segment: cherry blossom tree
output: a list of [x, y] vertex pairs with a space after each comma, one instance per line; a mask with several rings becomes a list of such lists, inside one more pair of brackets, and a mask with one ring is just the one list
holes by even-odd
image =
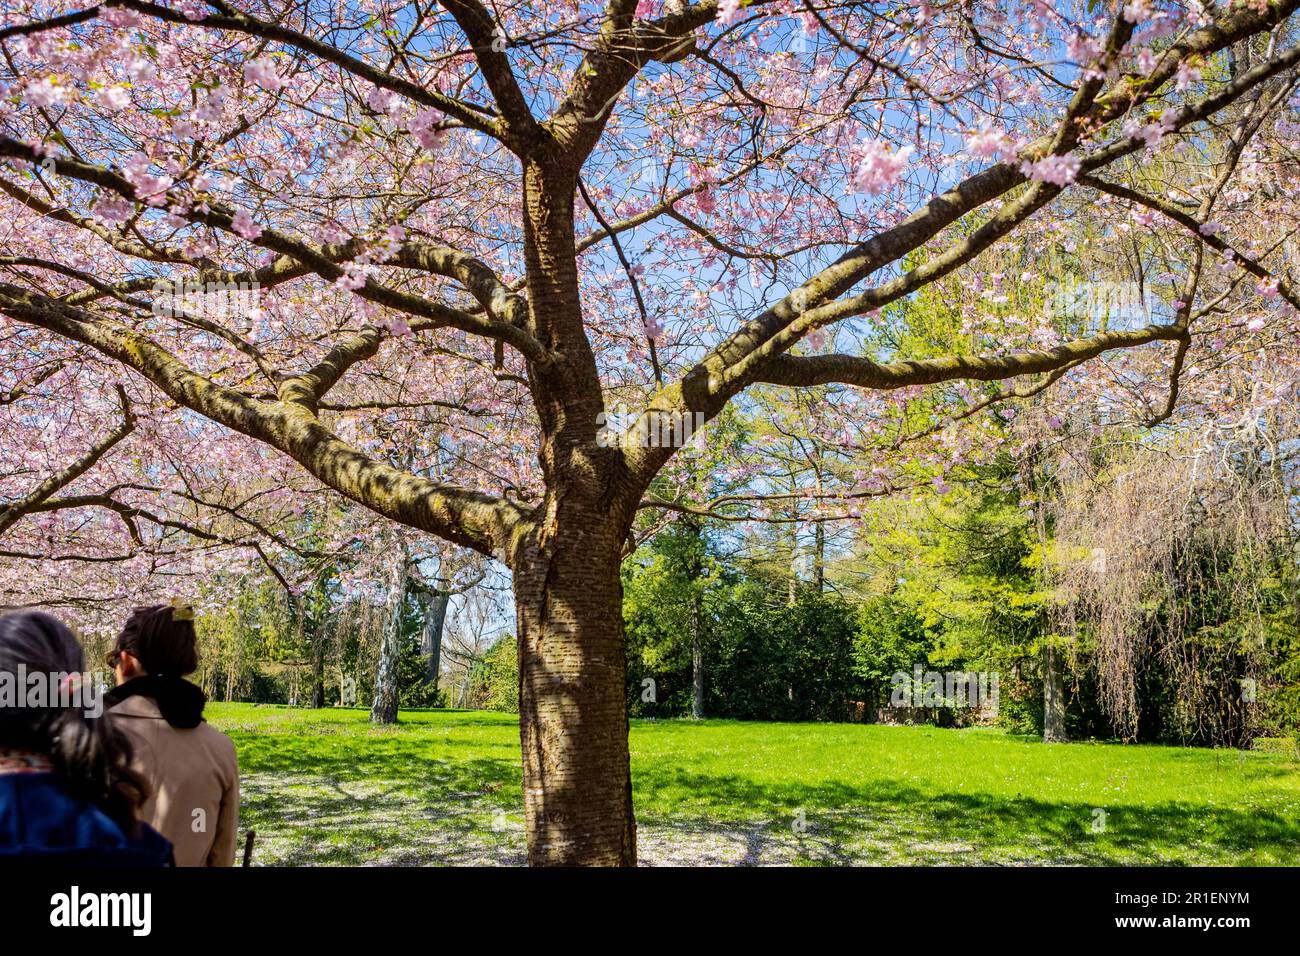
[[[672, 487], [695, 430], [755, 386], [852, 389], [841, 412], [867, 429], [896, 403], [933, 393], [953, 422], [1052, 386], [1104, 403], [1129, 393], [1157, 424], [1173, 416], [1183, 387], [1208, 395], [1222, 363], [1294, 334], [1299, 297], [1282, 267], [1295, 255], [1297, 0], [1207, 3], [1158, 0], [859, 2], [848, 0], [615, 0], [588, 2], [165, 0], [25, 0], [0, 12], [0, 145], [4, 248], [0, 279], [5, 511], [16, 533], [63, 493], [109, 489], [130, 448], [144, 477], [127, 510], [184, 490], [170, 461], [178, 446], [238, 489], [266, 484], [287, 499], [328, 489], [398, 524], [495, 558], [513, 572], [521, 679], [521, 745], [530, 862], [632, 864], [637, 856], [627, 740], [619, 570], [638, 511], [665, 506], [652, 481]], [[1084, 282], [1112, 276], [1121, 263], [1156, 300], [1149, 317], [1066, 328], [1046, 310], [1016, 313], [975, 290], [966, 305], [959, 349], [904, 360], [872, 333], [895, 306], [945, 281], [1042, 285], [1065, 247]]]

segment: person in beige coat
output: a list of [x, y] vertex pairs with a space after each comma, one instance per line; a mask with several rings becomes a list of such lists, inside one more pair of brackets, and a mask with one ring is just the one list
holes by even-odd
[[149, 794], [138, 817], [173, 842], [177, 866], [232, 866], [235, 860], [239, 806], [239, 779], [236, 751], [230, 738], [209, 726], [201, 715], [207, 699], [200, 688], [183, 679], [197, 668], [197, 646], [191, 612], [187, 607], [162, 605], [134, 610], [110, 654], [109, 663], [115, 671], [119, 685], [105, 696], [110, 720], [130, 737], [135, 753], [133, 768], [149, 785]]

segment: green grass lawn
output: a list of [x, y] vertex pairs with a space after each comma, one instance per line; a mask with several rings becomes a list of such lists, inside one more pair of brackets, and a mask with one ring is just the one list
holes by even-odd
[[[643, 864], [1031, 864], [1300, 865], [1300, 763], [1290, 754], [1090, 743], [1050, 745], [985, 729], [731, 722], [632, 722], [632, 766]], [[300, 710], [243, 704], [212, 704], [207, 711], [212, 724], [235, 738], [243, 776], [243, 828], [258, 831], [255, 862], [263, 864], [516, 864], [524, 860], [517, 719], [510, 715], [461, 711], [405, 711], [397, 727], [372, 727], [364, 710]]]

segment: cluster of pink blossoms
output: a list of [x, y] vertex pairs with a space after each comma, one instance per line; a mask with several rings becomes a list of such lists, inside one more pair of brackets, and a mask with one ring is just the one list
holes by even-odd
[[742, 17], [741, 9], [743, 0], [720, 0], [717, 10], [716, 17], [717, 22], [724, 27], [730, 27]]
[[1122, 127], [1122, 134], [1127, 137], [1137, 137], [1144, 141], [1148, 149], [1154, 150], [1166, 135], [1174, 129], [1175, 117], [1173, 110], [1166, 110], [1156, 122], [1147, 124], [1138, 119], [1132, 119], [1126, 120]]
[[914, 147], [905, 146], [894, 151], [888, 143], [877, 140], [868, 140], [859, 144], [855, 151], [855, 164], [850, 179], [852, 191], [878, 195], [899, 181], [909, 162]]
[[232, 221], [232, 229], [246, 240], [253, 241], [260, 237], [263, 231], [261, 226], [254, 221], [251, 215], [246, 209], [240, 208], [234, 215]]
[[1021, 171], [1031, 180], [1049, 183], [1063, 188], [1076, 182], [1081, 166], [1081, 160], [1076, 154], [1069, 153], [1062, 155], [1050, 155], [1031, 163], [1027, 161], [1021, 165]]
[[155, 175], [150, 172], [151, 160], [143, 154], [136, 154], [122, 166], [122, 175], [134, 188], [139, 199], [149, 205], [158, 206], [165, 204], [167, 192], [174, 183], [169, 177]]
[[1023, 145], [1023, 140], [1010, 134], [1003, 130], [986, 125], [968, 136], [965, 144], [967, 154], [973, 158], [988, 159], [1004, 162], [1014, 161]]
[[409, 125], [410, 132], [424, 149], [433, 149], [437, 144], [442, 132], [438, 125], [443, 121], [444, 117], [440, 111], [432, 108], [426, 108], [415, 113]]
[[245, 81], [249, 84], [259, 86], [270, 92], [277, 92], [283, 87], [284, 83], [273, 60], [269, 57], [262, 57], [245, 63], [243, 73]]

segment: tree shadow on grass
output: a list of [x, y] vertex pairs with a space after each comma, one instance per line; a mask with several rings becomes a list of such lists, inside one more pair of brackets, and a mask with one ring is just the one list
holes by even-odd
[[909, 864], [1058, 863], [1102, 865], [1164, 864], [1169, 865], [1246, 865], [1300, 862], [1300, 821], [1278, 813], [1171, 802], [1138, 806], [1098, 807], [1085, 802], [957, 793], [930, 793], [895, 782], [875, 781], [858, 786], [756, 783], [741, 776], [701, 775], [675, 770], [644, 769], [635, 781], [642, 808], [638, 821], [649, 834], [677, 834], [684, 842], [707, 834], [745, 833], [744, 855], [733, 863], [905, 863]]
[[[259, 831], [257, 861], [286, 865], [340, 865], [518, 862], [522, 859], [522, 837], [511, 843], [509, 820], [501, 821], [502, 814], [517, 814], [521, 776], [516, 746], [391, 735], [357, 737], [278, 734], [242, 737], [237, 742], [243, 780], [242, 828]], [[502, 757], [480, 756], [501, 751]]]
[[[419, 774], [410, 774], [408, 762], [371, 759], [341, 775], [317, 772], [277, 772], [263, 770], [244, 776], [242, 827], [257, 830], [263, 850], [257, 861], [286, 865], [315, 865], [512, 863], [522, 860], [522, 822], [516, 807], [519, 800], [519, 770], [503, 761], [479, 759], [464, 761], [422, 760]], [[514, 829], [521, 831], [518, 841], [511, 840]]]
[[[644, 856], [648, 861], [702, 865], [1067, 863], [1074, 864], [1300, 864], [1300, 819], [1268, 810], [1169, 801], [1155, 804], [1100, 806], [1083, 801], [956, 792], [935, 783], [926, 789], [888, 780], [818, 784], [757, 781], [742, 774], [695, 773], [669, 763], [635, 761], [633, 778]], [[254, 862], [286, 864], [420, 864], [519, 863], [524, 861], [518, 743], [511, 737], [463, 740], [442, 735], [443, 727], [409, 726], [361, 733], [267, 732], [233, 727], [244, 777], [244, 826], [260, 833]], [[1252, 781], [1286, 776], [1287, 768], [1245, 760]], [[1214, 767], [1202, 752], [1174, 756]], [[1092, 832], [1103, 812], [1104, 832]], [[1239, 762], [1228, 754], [1223, 768]]]

